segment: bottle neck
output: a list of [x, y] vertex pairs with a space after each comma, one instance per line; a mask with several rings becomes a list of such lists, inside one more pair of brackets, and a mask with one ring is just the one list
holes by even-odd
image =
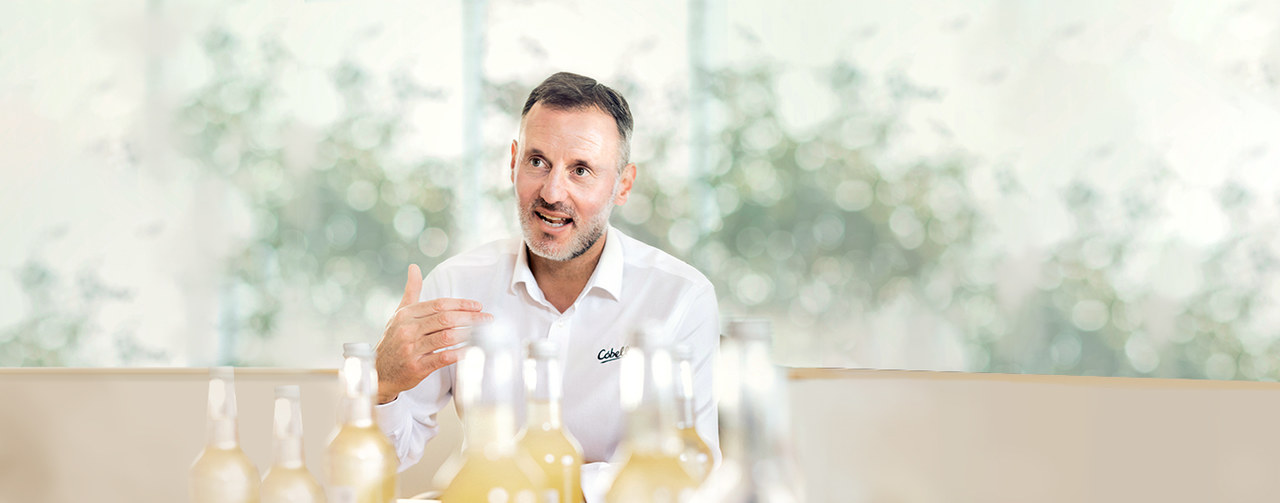
[[557, 429], [561, 427], [561, 377], [559, 368], [555, 359], [548, 356], [535, 356], [529, 360], [531, 366], [530, 381], [527, 388], [529, 395], [526, 413], [526, 426], [531, 429]]
[[304, 466], [304, 459], [302, 441], [302, 427], [300, 399], [280, 397], [275, 400], [274, 437], [275, 465], [287, 468], [297, 468]]
[[377, 387], [376, 371], [370, 358], [356, 356], [346, 357], [340, 376], [340, 380], [342, 391], [342, 400], [339, 420], [340, 424], [361, 427], [368, 427], [373, 425], [373, 412], [374, 398]]
[[344, 398], [342, 410], [341, 424], [361, 427], [368, 427], [373, 425], [373, 401], [371, 397], [351, 397], [349, 396]]
[[660, 347], [637, 347], [633, 346], [624, 357], [624, 362], [631, 363], [624, 370], [624, 379], [629, 379], [628, 392], [634, 394], [629, 405], [627, 440], [631, 452], [674, 455], [680, 451], [680, 441], [676, 427], [676, 405], [673, 383], [675, 375], [669, 351]]
[[232, 449], [238, 446], [238, 436], [236, 423], [235, 419], [209, 419], [208, 424], [207, 445], [221, 449]]
[[507, 454], [514, 452], [515, 446], [516, 427], [515, 414], [511, 407], [494, 404], [485, 404], [473, 408], [466, 411], [464, 426], [466, 445], [468, 451], [481, 451], [487, 455], [500, 454]]
[[530, 429], [540, 429], [547, 430], [558, 429], [562, 427], [561, 409], [559, 402], [555, 402], [532, 400], [527, 404], [526, 417], [527, 415], [526, 426]]
[[478, 344], [471, 347], [464, 358], [458, 364], [457, 398], [462, 401], [467, 450], [481, 449], [486, 454], [511, 452], [515, 447], [516, 423], [514, 405], [519, 394], [520, 378], [519, 373], [520, 365], [514, 348], [499, 344]]
[[722, 401], [722, 410], [729, 419], [722, 424], [721, 434], [726, 458], [735, 458], [747, 461], [758, 461], [779, 457], [789, 437], [786, 409], [786, 392], [781, 373], [770, 361], [768, 341], [754, 340], [739, 340], [730, 345], [729, 366], [737, 384], [731, 399]]
[[208, 397], [207, 445], [220, 449], [231, 449], [238, 446], [236, 402], [233, 380], [228, 379], [212, 378], [210, 382]]
[[690, 360], [682, 358], [677, 361], [676, 397], [675, 402], [677, 428], [682, 429], [695, 428], [692, 365]]

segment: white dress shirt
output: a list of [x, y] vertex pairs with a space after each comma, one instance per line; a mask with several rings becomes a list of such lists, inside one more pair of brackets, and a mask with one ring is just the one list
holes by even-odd
[[[676, 344], [687, 344], [693, 351], [695, 428], [719, 460], [717, 410], [713, 395], [713, 369], [719, 342], [718, 306], [712, 283], [693, 267], [609, 226], [599, 263], [581, 294], [563, 314], [547, 301], [530, 270], [524, 241], [517, 238], [495, 241], [442, 262], [424, 280], [420, 300], [446, 297], [479, 300], [485, 312], [521, 329], [522, 340], [549, 339], [558, 343], [563, 374], [562, 415], [565, 427], [582, 445], [585, 463], [610, 461], [625, 434], [625, 413], [620, 402], [620, 361], [613, 356], [623, 350], [631, 333], [648, 320], [664, 321]], [[435, 372], [388, 404], [376, 407], [379, 424], [395, 446], [404, 470], [421, 459], [426, 444], [437, 432], [436, 414], [450, 400], [457, 369], [452, 365]]]

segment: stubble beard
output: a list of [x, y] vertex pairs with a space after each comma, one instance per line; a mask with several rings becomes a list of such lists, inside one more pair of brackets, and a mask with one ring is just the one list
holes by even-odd
[[574, 233], [568, 243], [559, 250], [555, 249], [550, 237], [536, 228], [541, 220], [535, 215], [534, 210], [541, 208], [569, 215], [572, 220], [570, 225], [579, 226], [575, 211], [560, 205], [550, 205], [539, 196], [530, 206], [519, 213], [523, 237], [528, 248], [534, 254], [541, 258], [554, 261], [568, 261], [583, 255], [603, 236], [613, 207], [612, 202], [584, 226], [577, 228], [578, 232]]

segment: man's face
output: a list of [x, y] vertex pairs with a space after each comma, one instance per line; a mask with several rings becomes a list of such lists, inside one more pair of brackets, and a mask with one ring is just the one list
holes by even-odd
[[535, 255], [549, 260], [566, 261], [582, 255], [594, 246], [603, 234], [613, 207], [625, 202], [635, 176], [635, 167], [632, 163], [619, 171], [619, 135], [613, 117], [596, 107], [567, 110], [548, 108], [538, 103], [525, 115], [519, 138], [512, 143], [511, 174], [517, 198], [517, 208], [525, 241]]

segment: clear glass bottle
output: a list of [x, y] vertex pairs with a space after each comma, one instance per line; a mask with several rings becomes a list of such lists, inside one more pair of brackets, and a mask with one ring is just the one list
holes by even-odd
[[301, 412], [300, 391], [297, 385], [276, 386], [275, 393], [273, 430], [274, 444], [274, 463], [268, 470], [261, 484], [261, 503], [322, 503], [326, 501], [323, 490], [306, 466], [303, 451], [303, 437]]
[[772, 363], [770, 356], [771, 332], [768, 320], [740, 320], [729, 323], [726, 337], [721, 344], [719, 381], [724, 387], [720, 389], [720, 432], [723, 457], [721, 465], [711, 473], [694, 499], [699, 503], [795, 503], [805, 501], [803, 485], [791, 450], [785, 375]]
[[341, 396], [338, 427], [328, 446], [327, 457], [328, 488], [327, 497], [329, 503], [390, 503], [396, 500], [399, 460], [394, 448], [373, 419], [373, 409], [377, 387], [377, 378], [372, 346], [367, 343], [346, 343], [344, 347], [344, 363], [339, 373]]
[[682, 442], [680, 458], [686, 469], [698, 483], [703, 482], [713, 467], [714, 455], [709, 446], [697, 432], [696, 425], [692, 362], [693, 354], [691, 348], [686, 345], [674, 346], [672, 353], [675, 364], [676, 425]]
[[628, 412], [627, 432], [620, 450], [621, 464], [604, 499], [609, 503], [658, 503], [690, 501], [697, 482], [680, 460], [682, 444], [676, 425], [674, 382], [675, 373], [668, 340], [660, 326], [650, 325], [637, 332], [622, 359], [622, 401]]
[[255, 503], [259, 501], [259, 472], [240, 447], [238, 441], [236, 400], [233, 369], [229, 367], [212, 368], [208, 394], [207, 425], [207, 444], [190, 468], [190, 498], [193, 503]]
[[558, 491], [546, 485], [544, 476], [534, 461], [517, 448], [515, 404], [519, 395], [522, 354], [513, 332], [493, 323], [473, 328], [470, 346], [457, 366], [457, 378], [454, 397], [460, 405], [465, 437], [461, 463], [440, 498], [443, 503], [469, 503], [493, 501], [543, 503], [559, 501]]
[[562, 426], [560, 400], [562, 388], [560, 368], [558, 362], [558, 346], [550, 340], [539, 340], [530, 345], [530, 352], [526, 372], [528, 398], [526, 411], [527, 419], [525, 427], [517, 439], [518, 448], [537, 464], [545, 476], [547, 486], [558, 489], [560, 503], [581, 503], [584, 498], [580, 482], [583, 457], [582, 449], [576, 439]]

